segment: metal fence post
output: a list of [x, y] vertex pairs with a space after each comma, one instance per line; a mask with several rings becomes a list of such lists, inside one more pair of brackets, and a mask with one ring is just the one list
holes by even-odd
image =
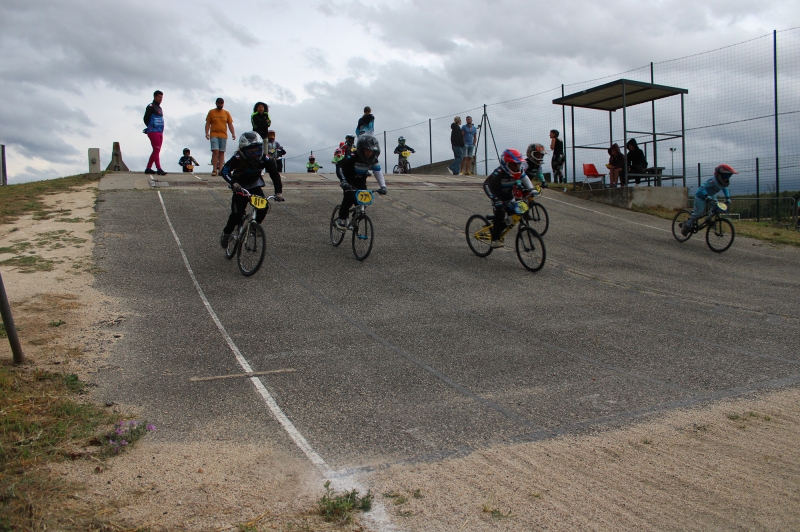
[[777, 34], [776, 30], [773, 30], [773, 63], [774, 85], [774, 116], [775, 138], [775, 162], [776, 197], [780, 197], [779, 162], [779, 131], [778, 96], [777, 51]]
[[431, 120], [429, 117], [429, 146], [430, 160], [430, 164], [434, 163], [433, 162], [433, 158], [432, 139], [432, 129]]
[[24, 357], [14, 323], [10, 307], [4, 285], [1, 274], [0, 277], [0, 314], [11, 348], [13, 356], [13, 362], [16, 364], [22, 364], [24, 361]]
[[759, 158], [756, 158], [756, 213], [757, 221], [760, 221], [760, 177]]
[[0, 185], [7, 185], [6, 159], [5, 145], [0, 145], [0, 165], [3, 165], [0, 169]]
[[701, 185], [701, 163], [698, 163], [697, 166], [698, 174], [697, 172], [698, 184], [698, 189]]
[[[485, 161], [485, 173], [488, 177], [488, 130], [484, 130], [483, 134], [484, 138]], [[488, 123], [488, 119], [486, 109], [486, 103], [483, 106], [483, 116], [484, 128]]]
[[384, 160], [385, 158], [384, 164], [384, 168], [388, 171], [387, 152], [388, 152], [387, 139], [386, 131], [384, 131]]
[[[564, 184], [568, 183], [567, 182], [567, 177], [569, 174], [569, 168], [567, 164], [566, 147], [564, 140], [562, 140], [563, 152], [564, 166], [564, 170], [563, 174]], [[562, 129], [561, 131], [562, 139], [566, 139], [566, 123], [565, 108], [562, 104]], [[564, 89], [564, 83], [561, 86], [561, 95], [563, 98], [565, 94]]]

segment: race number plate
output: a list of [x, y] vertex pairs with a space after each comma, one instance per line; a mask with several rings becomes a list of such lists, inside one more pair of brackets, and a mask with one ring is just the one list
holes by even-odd
[[356, 193], [356, 197], [358, 204], [363, 205], [370, 205], [373, 200], [373, 193], [367, 190], [358, 190]]
[[717, 206], [721, 211], [725, 212], [728, 210], [728, 206], [724, 203], [720, 202], [717, 202]]
[[266, 208], [267, 204], [267, 199], [260, 196], [251, 196], [250, 199], [250, 203], [257, 209], [262, 209]]

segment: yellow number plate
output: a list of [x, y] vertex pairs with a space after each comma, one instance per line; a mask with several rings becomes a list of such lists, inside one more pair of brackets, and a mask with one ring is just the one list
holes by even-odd
[[517, 203], [516, 212], [518, 214], [523, 214], [529, 210], [529, 205], [525, 202], [519, 202]]
[[358, 203], [364, 205], [370, 205], [373, 199], [373, 195], [370, 191], [366, 190], [361, 190], [357, 191], [356, 196]]
[[728, 208], [726, 204], [721, 202], [717, 202], [717, 205], [720, 210], [724, 212], [728, 210]]
[[402, 152], [401, 151], [401, 155], [406, 158], [408, 158], [411, 154], [411, 152], [407, 150], [406, 150]]
[[267, 204], [267, 199], [259, 196], [251, 196], [250, 199], [250, 203], [257, 209], [262, 209], [266, 208]]

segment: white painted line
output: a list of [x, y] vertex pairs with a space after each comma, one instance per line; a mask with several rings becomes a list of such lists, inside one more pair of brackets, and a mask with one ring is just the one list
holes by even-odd
[[[258, 376], [251, 376], [250, 380], [276, 419], [295, 443], [314, 465], [326, 476], [330, 475], [331, 469], [316, 451], [312, 448], [308, 442], [283, 412], [261, 381]], [[212, 319], [245, 373], [254, 373], [252, 368], [240, 351], [222, 324], [204, 293], [190, 265], [179, 238], [170, 220], [162, 195], [159, 190], [158, 194], [166, 220], [182, 257], [186, 268], [197, 292]]]

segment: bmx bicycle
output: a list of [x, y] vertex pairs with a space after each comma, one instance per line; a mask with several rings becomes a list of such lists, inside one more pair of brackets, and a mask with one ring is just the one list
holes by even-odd
[[372, 202], [378, 190], [350, 190], [355, 194], [356, 204], [349, 210], [349, 222], [343, 231], [334, 224], [339, 216], [339, 204], [334, 208], [330, 220], [330, 241], [335, 246], [339, 246], [342, 242], [347, 231], [352, 231], [352, 247], [353, 253], [357, 260], [362, 261], [368, 257], [371, 251], [374, 238], [373, 225], [371, 219], [366, 213], [366, 209]]
[[[518, 259], [528, 271], [537, 272], [544, 266], [546, 258], [546, 249], [540, 234], [530, 226], [524, 216], [529, 210], [527, 202], [517, 202], [514, 211], [506, 221], [506, 227], [500, 237], [501, 242], [514, 226], [519, 225], [515, 240], [515, 248]], [[468, 219], [465, 231], [467, 242], [470, 249], [479, 257], [486, 257], [494, 250], [491, 246], [492, 238], [491, 230], [495, 220], [494, 215], [483, 216], [476, 213]]]
[[263, 197], [251, 194], [245, 189], [234, 193], [249, 198], [249, 205], [237, 228], [230, 236], [225, 253], [228, 260], [232, 259], [236, 255], [239, 269], [244, 276], [250, 276], [256, 273], [263, 262], [266, 248], [266, 238], [264, 230], [256, 220], [257, 211], [265, 209], [269, 212], [270, 208], [269, 200], [275, 199], [275, 196]]
[[691, 216], [692, 211], [685, 209], [678, 212], [673, 219], [672, 226], [672, 234], [677, 241], [682, 243], [690, 239], [693, 234], [706, 230], [706, 243], [711, 250], [717, 253], [722, 253], [731, 247], [735, 237], [735, 230], [732, 224], [724, 215], [729, 210], [725, 203], [712, 200], [714, 204], [696, 221], [689, 234], [685, 236], [681, 233], [681, 229]]

